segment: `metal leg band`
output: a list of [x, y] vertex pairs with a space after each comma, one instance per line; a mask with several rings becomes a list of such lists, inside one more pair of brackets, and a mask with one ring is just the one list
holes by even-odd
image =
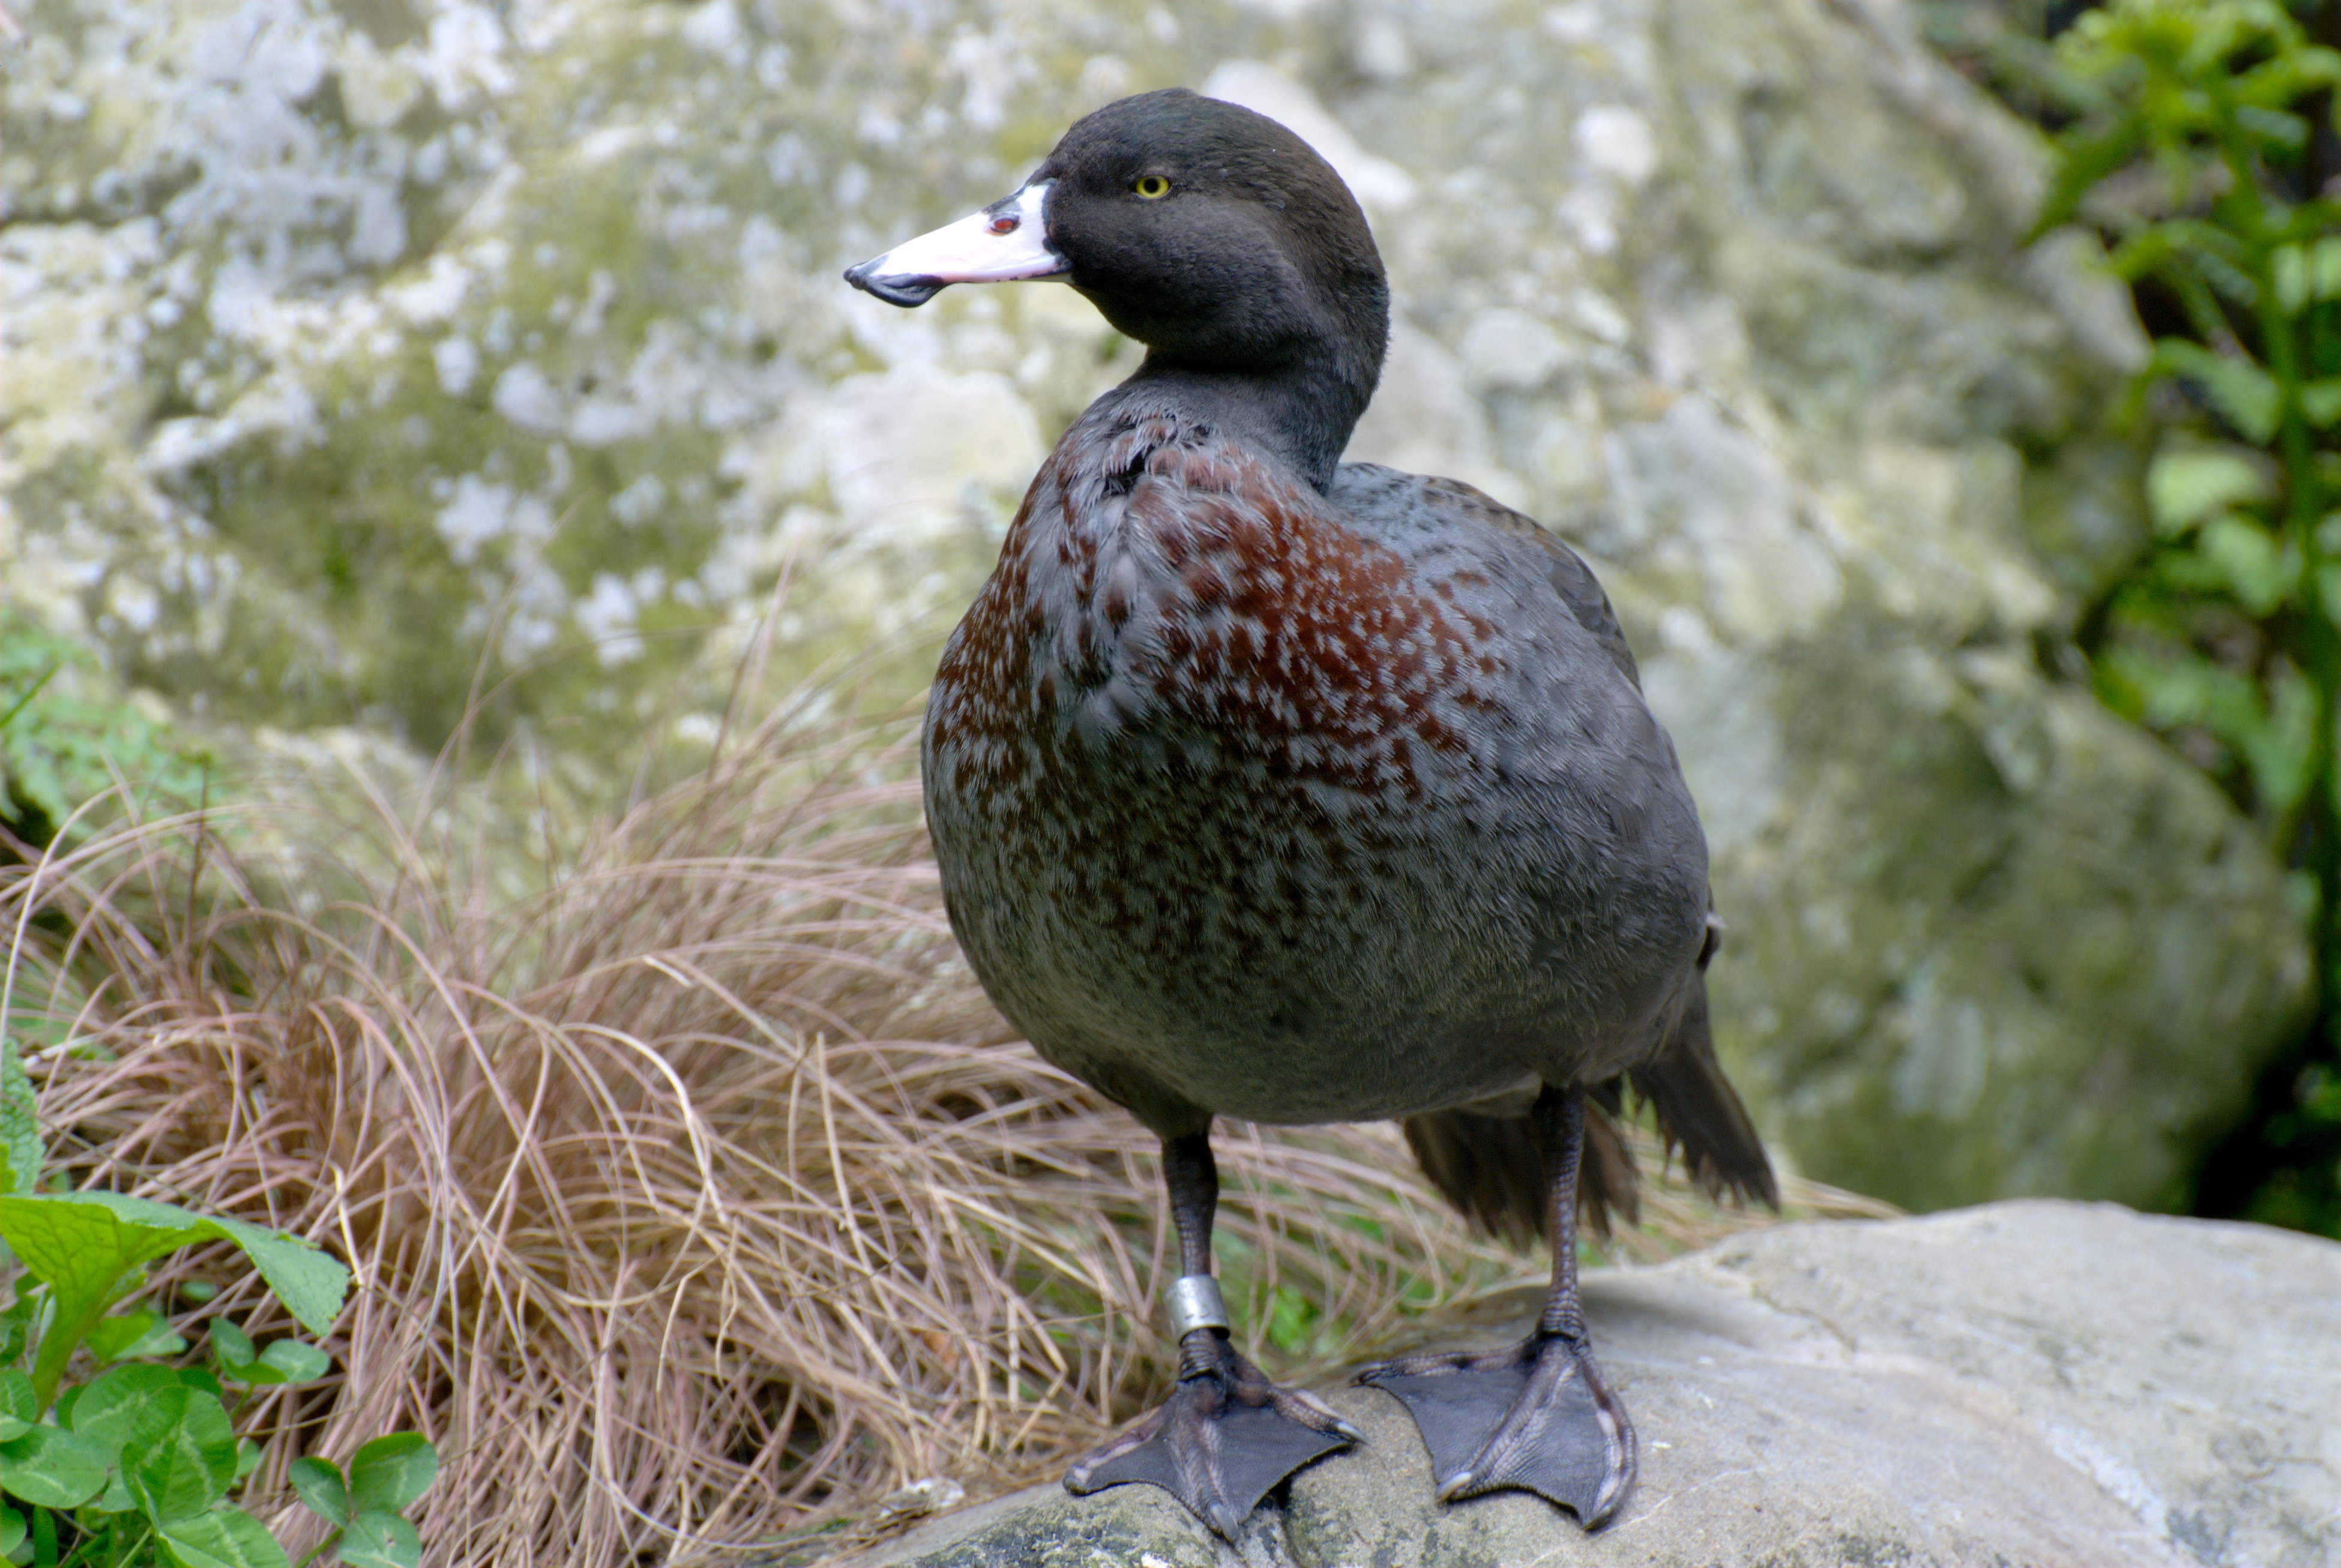
[[1173, 1340], [1181, 1339], [1199, 1328], [1229, 1328], [1230, 1325], [1216, 1278], [1206, 1275], [1182, 1276], [1173, 1282], [1166, 1293]]

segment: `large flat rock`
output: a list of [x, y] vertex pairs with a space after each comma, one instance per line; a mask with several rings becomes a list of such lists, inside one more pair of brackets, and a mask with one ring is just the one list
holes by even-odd
[[[2341, 1560], [2341, 1245], [2258, 1227], [2142, 1216], [2115, 1206], [2029, 1200], [1899, 1222], [1798, 1224], [1754, 1233], [1660, 1266], [1593, 1273], [1586, 1295], [1600, 1359], [1629, 1404], [1644, 1443], [1639, 1489], [1614, 1524], [1592, 1536], [1537, 1499], [1511, 1494], [1439, 1507], [1424, 1451], [1401, 1407], [1379, 1392], [1346, 1387], [1330, 1396], [1370, 1440], [1296, 1476], [1280, 1505], [1262, 1507], [1236, 1550], [1220, 1544], [1159, 1492], [1129, 1486], [1081, 1502], [1047, 1486], [932, 1523], [869, 1562], [931, 1568], [1021, 1565], [1422, 1564], [2329, 1564]], [[1440, 1344], [1494, 1344], [1523, 1333], [1536, 1304], [1512, 1296], [1439, 1328]]]

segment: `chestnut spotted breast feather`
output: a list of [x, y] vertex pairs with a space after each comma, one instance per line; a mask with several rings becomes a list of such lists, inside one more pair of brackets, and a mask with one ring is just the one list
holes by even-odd
[[[1557, 541], [1467, 487], [1366, 465], [1344, 466], [1325, 494], [1190, 416], [1122, 407], [1078, 422], [1034, 481], [991, 578], [946, 650], [931, 700], [926, 769], [955, 926], [987, 986], [1041, 1049], [1121, 1095], [1299, 1120], [1405, 1113], [1476, 1099], [1525, 1079], [1556, 1027], [1618, 1014], [1629, 1021], [1587, 1055], [1631, 1053], [1703, 926], [1705, 868], [1671, 854], [1694, 827], [1665, 736], [1648, 716], [1599, 587]], [[1564, 561], [1581, 577], [1599, 612], [1581, 618], [1551, 581]], [[1361, 1070], [1327, 1073], [1317, 1057], [1336, 1040], [1366, 1044]], [[1646, 949], [1639, 974], [1615, 962], [1619, 938]]]

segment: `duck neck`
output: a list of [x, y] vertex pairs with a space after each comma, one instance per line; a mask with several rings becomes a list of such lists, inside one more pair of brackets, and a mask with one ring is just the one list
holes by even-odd
[[1258, 451], [1275, 456], [1322, 493], [1330, 487], [1343, 450], [1371, 397], [1379, 375], [1380, 355], [1345, 354], [1327, 344], [1321, 352], [1305, 352], [1275, 368], [1234, 370], [1195, 365], [1154, 350], [1116, 393], [1164, 402]]

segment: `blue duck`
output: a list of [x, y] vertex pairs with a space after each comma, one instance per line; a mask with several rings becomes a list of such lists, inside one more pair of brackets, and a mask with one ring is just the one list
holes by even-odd
[[1278, 1387], [1236, 1349], [1212, 1269], [1215, 1116], [1292, 1125], [1397, 1117], [1432, 1182], [1477, 1223], [1551, 1242], [1549, 1304], [1527, 1341], [1495, 1354], [1417, 1355], [1360, 1374], [1404, 1402], [1429, 1447], [1441, 1500], [1527, 1488], [1599, 1526], [1630, 1491], [1638, 1442], [1589, 1345], [1576, 1273], [1578, 1216], [1633, 1216], [1635, 1172], [1615, 1123], [1630, 1088], [1705, 1191], [1778, 1204], [1768, 1156], [1712, 1049], [1703, 972], [1718, 947], [1704, 837], [1670, 740], [1642, 699], [1635, 659], [1595, 576], [1558, 538], [1465, 483], [1339, 460], [1379, 381], [1389, 333], [1389, 286], [1365, 216], [1333, 169], [1287, 127], [1240, 107], [1174, 89], [1122, 99], [1080, 120], [1013, 195], [848, 271], [852, 285], [906, 308], [956, 283], [1060, 279], [1147, 349], [1141, 365], [1074, 421], [1034, 478], [992, 573], [945, 648], [925, 714], [924, 799], [951, 923], [986, 992], [1041, 1055], [1121, 1106], [1158, 1136], [1182, 1270], [1168, 1295], [1180, 1373], [1170, 1400], [1070, 1470], [1075, 1494], [1137, 1481], [1166, 1488], [1225, 1538], [1288, 1474], [1360, 1435], [1312, 1394]]

